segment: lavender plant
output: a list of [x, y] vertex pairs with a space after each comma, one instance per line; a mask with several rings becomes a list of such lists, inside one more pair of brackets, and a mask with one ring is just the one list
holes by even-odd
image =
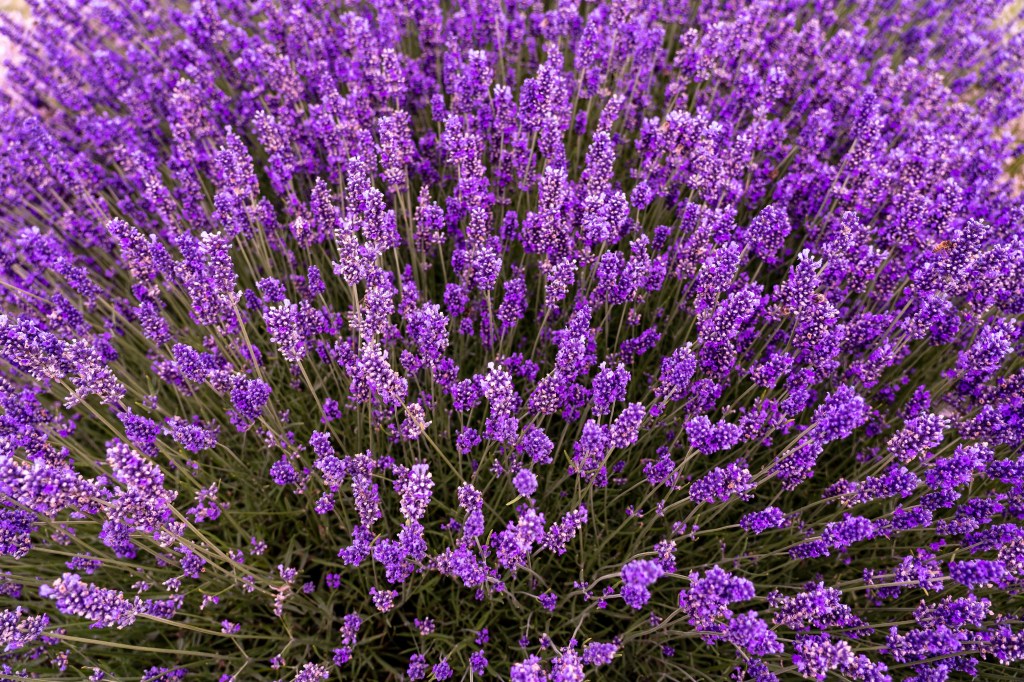
[[31, 28], [3, 25], [17, 49], [2, 87], [0, 193], [0, 679], [125, 680], [513, 680], [884, 680], [1011, 679], [1024, 655], [1024, 336], [1024, 216], [1004, 172], [1020, 150], [1008, 130], [1024, 108], [1024, 38], [999, 28], [1008, 17], [1000, 3], [617, 0], [613, 1], [36, 0]]

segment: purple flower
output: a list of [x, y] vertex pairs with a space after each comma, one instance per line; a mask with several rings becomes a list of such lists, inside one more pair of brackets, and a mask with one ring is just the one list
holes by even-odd
[[773, 264], [777, 262], [777, 254], [792, 229], [787, 216], [784, 210], [775, 205], [769, 205], [754, 217], [749, 226], [747, 236], [752, 248], [756, 254], [768, 262]]
[[793, 660], [799, 672], [806, 677], [818, 680], [825, 680], [829, 671], [848, 668], [854, 664], [855, 658], [850, 644], [844, 641], [834, 642], [827, 635], [803, 635], [796, 641]]
[[779, 528], [785, 526], [787, 522], [785, 514], [777, 507], [771, 506], [760, 511], [747, 513], [741, 520], [740, 524], [745, 531], [756, 535], [772, 528]]
[[542, 661], [537, 655], [531, 655], [524, 661], [511, 665], [510, 678], [511, 682], [546, 682], [550, 679], [548, 673], [542, 665]]
[[531, 471], [527, 469], [520, 469], [513, 478], [513, 483], [518, 493], [524, 497], [528, 497], [534, 493], [538, 487], [538, 483], [536, 475]]
[[593, 378], [592, 387], [593, 413], [597, 415], [609, 414], [614, 403], [625, 400], [627, 388], [630, 377], [628, 370], [620, 363], [614, 368], [608, 367], [602, 362], [599, 373]]
[[765, 621], [758, 617], [757, 612], [749, 611], [731, 618], [728, 623], [725, 637], [730, 643], [754, 656], [766, 656], [779, 654], [784, 651], [783, 645], [779, 642], [776, 634]]
[[477, 650], [470, 655], [469, 659], [471, 668], [475, 675], [483, 676], [488, 668], [489, 662], [485, 655], [483, 650]]
[[559, 656], [552, 660], [550, 679], [554, 682], [583, 682], [585, 675], [582, 661], [578, 653], [573, 648], [567, 648]]
[[[351, 679], [489, 677], [527, 682], [686, 676], [696, 636], [702, 678], [776, 682], [787, 675], [860, 680], [986, 678], [1024, 659], [1017, 597], [1024, 579], [1024, 254], [1016, 126], [1024, 113], [1024, 40], [997, 4], [843, 3], [841, 10], [804, 3], [376, 2], [324, 12], [327, 2], [32, 2], [32, 22], [3, 21], [11, 51], [0, 80], [0, 178], [0, 553], [5, 554], [2, 677], [54, 677], [88, 669], [90, 678], [322, 680], [342, 666]], [[185, 633], [198, 650], [185, 667], [155, 665], [151, 653]]]
[[409, 521], [416, 521], [422, 518], [431, 499], [434, 484], [427, 464], [419, 463], [412, 466], [407, 473], [400, 474], [395, 483], [395, 489], [401, 496], [401, 514]]
[[189, 451], [195, 453], [211, 449], [217, 445], [219, 431], [216, 426], [208, 427], [196, 422], [189, 423], [179, 417], [172, 417], [166, 421], [165, 432], [170, 434], [174, 441]]
[[707, 416], [703, 415], [693, 419], [686, 423], [685, 427], [692, 446], [702, 454], [708, 455], [731, 448], [739, 442], [742, 436], [742, 430], [738, 425], [722, 422], [713, 424]]
[[4, 508], [0, 508], [0, 553], [10, 556], [15, 559], [23, 558], [31, 548], [31, 537], [32, 525], [36, 515], [23, 510]]
[[398, 592], [393, 590], [379, 590], [375, 587], [370, 587], [370, 595], [374, 605], [380, 612], [384, 613], [390, 610], [394, 606], [394, 601], [398, 596]]
[[258, 379], [240, 379], [231, 390], [231, 399], [237, 413], [234, 423], [239, 431], [244, 431], [256, 420], [262, 415], [264, 407], [269, 399], [272, 390], [269, 385]]
[[0, 642], [4, 647], [4, 652], [10, 652], [24, 647], [38, 639], [49, 623], [49, 617], [45, 614], [31, 616], [23, 607], [16, 607], [13, 611], [5, 609], [0, 615]]
[[734, 603], [750, 600], [754, 597], [754, 584], [747, 580], [733, 575], [717, 566], [707, 571], [703, 577], [694, 572], [689, 575], [690, 587], [679, 593], [679, 606], [688, 617], [691, 624], [702, 630], [711, 630], [720, 627], [721, 622], [733, 617], [729, 606]]
[[604, 643], [598, 642], [592, 642], [585, 645], [582, 656], [582, 662], [587, 665], [591, 665], [598, 667], [610, 664], [618, 652], [619, 646], [613, 642]]
[[135, 622], [141, 606], [139, 600], [131, 601], [127, 600], [122, 593], [82, 581], [79, 575], [72, 573], [64, 573], [62, 577], [40, 587], [39, 592], [41, 597], [55, 602], [56, 609], [63, 614], [85, 618], [91, 621], [90, 628], [116, 627], [121, 629]]
[[420, 680], [425, 678], [429, 667], [426, 662], [426, 657], [422, 654], [413, 654], [410, 659], [406, 673], [410, 680]]
[[329, 669], [325, 666], [319, 664], [309, 663], [305, 663], [302, 667], [294, 679], [297, 682], [317, 682], [329, 679], [330, 675]]
[[567, 543], [575, 537], [580, 528], [587, 523], [589, 516], [586, 507], [582, 505], [576, 509], [565, 514], [560, 522], [553, 524], [543, 536], [543, 543], [545, 547], [560, 555], [565, 553]]
[[447, 661], [442, 661], [432, 666], [432, 673], [437, 680], [446, 680], [451, 678], [453, 674], [452, 668]]
[[624, 565], [621, 573], [623, 582], [622, 595], [623, 599], [631, 608], [639, 610], [648, 602], [651, 596], [648, 587], [664, 574], [664, 570], [659, 563], [648, 560], [634, 560]]
[[750, 491], [755, 487], [752, 477], [743, 460], [739, 460], [724, 467], [716, 467], [703, 477], [694, 482], [690, 488], [690, 499], [696, 502], [712, 503], [728, 501], [734, 495], [743, 499], [751, 499]]
[[995, 561], [975, 559], [976, 560], [952, 561], [948, 563], [949, 575], [953, 580], [972, 589], [979, 586], [988, 587], [1001, 582], [1006, 574], [1005, 564], [1001, 561]]

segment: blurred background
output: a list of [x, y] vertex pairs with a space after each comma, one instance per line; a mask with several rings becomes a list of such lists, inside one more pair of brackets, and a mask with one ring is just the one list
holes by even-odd
[[[8, 14], [20, 20], [26, 19], [28, 11], [24, 0], [0, 0], [0, 13]], [[0, 74], [3, 73], [2, 61], [8, 56], [10, 48], [10, 41], [4, 36], [0, 34]]]

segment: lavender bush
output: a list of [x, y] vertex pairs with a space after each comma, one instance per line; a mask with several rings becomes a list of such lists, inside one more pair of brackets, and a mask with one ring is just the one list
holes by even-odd
[[1024, 39], [1000, 28], [1016, 19], [998, 3], [619, 0], [611, 1], [36, 0], [31, 30], [4, 26], [19, 51], [8, 68], [0, 118], [0, 358], [0, 678], [119, 680], [513, 680], [884, 680], [1011, 679], [1024, 655], [1024, 335], [1024, 215], [1005, 173], [1019, 150], [1008, 130], [1024, 109]]

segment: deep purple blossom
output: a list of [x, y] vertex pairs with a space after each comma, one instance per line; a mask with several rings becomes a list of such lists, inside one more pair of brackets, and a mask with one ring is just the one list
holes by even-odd
[[[0, 676], [114, 679], [326, 680], [390, 677], [568, 682], [596, 678], [937, 680], [1013, 678], [1024, 658], [1024, 630], [1017, 625], [1024, 568], [1024, 292], [1019, 130], [1024, 104], [1024, 41], [1011, 4], [812, 3], [448, 2], [72, 2], [33, 2], [31, 21], [2, 20], [9, 51], [0, 79], [0, 298], [0, 638], [7, 653]], [[152, 657], [185, 637], [189, 661], [155, 665]]]

